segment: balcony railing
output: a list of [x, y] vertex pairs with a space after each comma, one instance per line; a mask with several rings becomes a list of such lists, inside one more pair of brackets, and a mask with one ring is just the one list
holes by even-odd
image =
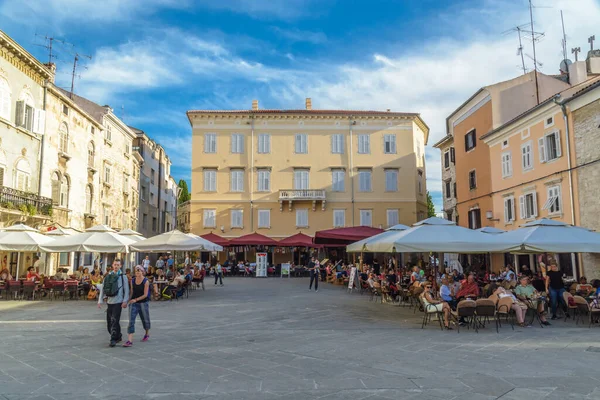
[[303, 189], [293, 189], [289, 190], [279, 190], [279, 199], [282, 200], [325, 200], [326, 198], [325, 190]]
[[36, 195], [37, 194], [26, 192], [3, 186], [0, 186], [0, 207], [8, 209], [13, 209], [28, 213], [31, 215], [43, 215], [50, 216], [52, 213], [52, 199]]

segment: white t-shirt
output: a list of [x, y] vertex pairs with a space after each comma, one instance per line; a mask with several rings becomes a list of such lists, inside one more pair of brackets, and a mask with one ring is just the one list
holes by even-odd
[[144, 259], [142, 263], [143, 268], [147, 271], [149, 267], [150, 263], [150, 260], [148, 259]]

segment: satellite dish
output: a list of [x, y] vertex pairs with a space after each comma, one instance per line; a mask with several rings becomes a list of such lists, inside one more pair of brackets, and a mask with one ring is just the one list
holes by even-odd
[[564, 73], [568, 73], [568, 69], [572, 62], [570, 59], [565, 59], [563, 60], [562, 60], [559, 67], [560, 71]]

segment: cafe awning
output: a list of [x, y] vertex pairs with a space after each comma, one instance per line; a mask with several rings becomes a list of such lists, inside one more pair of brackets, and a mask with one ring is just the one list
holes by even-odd
[[313, 243], [313, 239], [312, 237], [302, 233], [298, 233], [281, 240], [276, 244], [281, 247], [321, 247], [321, 245], [317, 245]]
[[200, 235], [200, 237], [211, 242], [219, 245], [223, 247], [229, 246], [231, 242], [227, 239], [215, 234], [211, 232], [210, 233], [202, 235]]
[[257, 232], [242, 236], [237, 238], [231, 239], [229, 245], [232, 246], [277, 246], [278, 242], [275, 240], [266, 236], [259, 234]]
[[316, 232], [314, 241], [316, 244], [333, 245], [338, 245], [342, 247], [355, 242], [384, 232], [384, 230], [382, 229], [365, 226], [358, 226], [354, 227], [348, 227], [325, 230]]

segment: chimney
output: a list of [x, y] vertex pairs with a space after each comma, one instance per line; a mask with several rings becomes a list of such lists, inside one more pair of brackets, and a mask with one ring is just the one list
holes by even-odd
[[595, 74], [600, 74], [600, 50], [596, 49], [588, 52], [588, 55], [586, 60], [587, 66], [587, 70], [590, 74], [597, 75]]
[[312, 103], [311, 98], [306, 98], [305, 101], [305, 109], [308, 110], [312, 110]]
[[573, 86], [581, 83], [587, 80], [588, 78], [586, 61], [576, 61], [568, 66], [569, 76], [569, 83]]
[[57, 68], [55, 63], [45, 63], [44, 66], [51, 72], [51, 76], [50, 80], [53, 84], [54, 82]]
[[253, 100], [252, 103], [252, 110], [254, 110], [255, 111], [259, 109], [258, 100]]

